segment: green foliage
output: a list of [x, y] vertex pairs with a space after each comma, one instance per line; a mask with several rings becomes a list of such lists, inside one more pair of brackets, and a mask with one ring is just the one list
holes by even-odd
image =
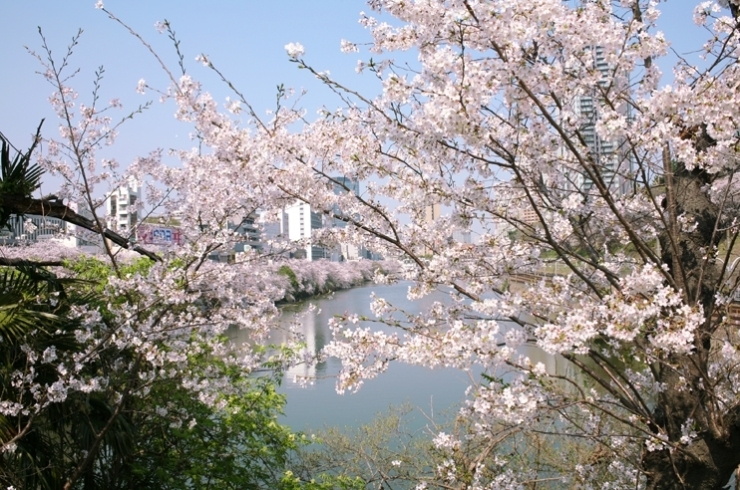
[[[0, 439], [9, 441], [28, 423], [33, 428], [17, 440], [17, 450], [0, 458], [0, 484], [19, 488], [60, 489], [85, 453], [93, 449], [96, 437], [107, 423], [112, 423], [94, 460], [74, 488], [101, 489], [156, 488], [262, 489], [291, 488], [304, 483], [294, 481], [285, 473], [289, 453], [304, 441], [276, 421], [286, 400], [275, 390], [282, 373], [268, 369], [270, 375], [256, 376], [246, 374], [204, 348], [201, 357], [188, 359], [187, 369], [152, 383], [145, 396], [129, 397], [123, 403], [119, 414], [113, 414], [121, 384], [132, 380], [111, 378], [109, 389], [90, 393], [71, 393], [63, 402], [51, 404], [36, 416], [0, 417]], [[28, 360], [24, 345], [33, 340], [33, 352], [43, 352], [48, 345], [54, 345], [61, 359], [81, 350], [73, 334], [79, 324], [69, 318], [70, 309], [74, 304], [106, 308], [106, 282], [112, 271], [103, 262], [87, 258], [68, 263], [68, 270], [75, 273], [75, 279], [60, 279], [44, 269], [5, 269], [0, 276], [0, 328], [6, 347], [0, 353], [0, 387], [7, 393], [12, 387], [14, 372], [22, 371]], [[225, 374], [229, 379], [229, 393], [210, 403], [202, 402], [192, 390], [183, 388], [183, 378], [221, 378]], [[101, 352], [100, 361], [89, 365], [80, 375], [112, 375], [109, 366], [117, 360], [131, 357], [129, 353], [108, 348]], [[58, 379], [57, 364], [37, 364], [37, 381], [48, 386]], [[152, 261], [144, 259], [120, 268], [122, 274], [147, 273]], [[307, 484], [306, 488], [319, 490], [332, 487]], [[113, 298], [114, 303], [127, 298]]]
[[[113, 306], [136, 308], [142, 300], [133, 293], [112, 295], [109, 278], [149, 275], [154, 262], [145, 257], [115, 268], [97, 258], [81, 257], [64, 263], [64, 278], [44, 268], [27, 266], [0, 268], [0, 385], [5, 400], [17, 400], [26, 410], [0, 416], [0, 444], [13, 444], [16, 449], [0, 454], [0, 486], [47, 490], [66, 488], [72, 479], [74, 489], [207, 489], [352, 490], [364, 488], [364, 482], [355, 476], [322, 474], [317, 478], [299, 479], [289, 468], [289, 456], [309, 441], [276, 421], [286, 399], [275, 390], [282, 375], [279, 361], [266, 361], [263, 376], [250, 375], [230, 364], [204, 344], [198, 356], [188, 358], [186, 365], [161, 366], [159, 376], [148, 381], [115, 365], [135, 366], [136, 351], [116, 347], [115, 342], [100, 342], [81, 364], [74, 359], [85, 351], [85, 329], [92, 328], [104, 339], [114, 335], [119, 325]], [[28, 198], [40, 186], [41, 169], [29, 163], [38, 138], [29, 151], [11, 160], [7, 142], [2, 138], [0, 195]], [[71, 368], [79, 381], [104, 380], [96, 389], [67, 391], [57, 400], [37, 399], [26, 383], [47, 387], [60, 383]], [[200, 399], [198, 389], [186, 386], [189, 380], [229, 379], [217, 399]], [[87, 309], [99, 313], [102, 322], [84, 325], [74, 312]], [[300, 286], [295, 272], [285, 264], [279, 270], [297, 291]], [[146, 310], [136, 310], [141, 319], [155, 312], [159, 306], [149, 301]], [[38, 363], [34, 356], [52, 351], [55, 355]], [[11, 214], [0, 208], [0, 224], [6, 224]], [[290, 356], [290, 352], [276, 351], [274, 358]], [[29, 376], [29, 382], [18, 383], [18, 376]], [[172, 272], [186, 264], [173, 263]]]
[[276, 421], [286, 400], [276, 392], [276, 379], [271, 376], [255, 377], [238, 372], [217, 358], [205, 356], [191, 360], [190, 368], [195, 371], [209, 370], [218, 374], [228, 374], [238, 394], [223, 395], [218, 401], [216, 410], [195, 398], [191, 392], [182, 388], [176, 379], [158, 383], [146, 398], [139, 401], [132, 410], [138, 431], [136, 455], [131, 460], [127, 472], [121, 473], [118, 480], [109, 482], [109, 488], [206, 489], [269, 489], [278, 488], [283, 478], [288, 452], [296, 448], [301, 439]]
[[[90, 296], [87, 304], [98, 310], [105, 322], [111, 322], [115, 320], [115, 315], [110, 311], [108, 304], [119, 306], [136, 299], [131, 297], [119, 296], [113, 297], [107, 290], [110, 278], [116, 274], [110, 265], [97, 258], [83, 255], [71, 260], [64, 261], [62, 265], [78, 279], [81, 283], [77, 290], [85, 293]], [[141, 257], [131, 262], [119, 265], [118, 273], [123, 277], [128, 277], [138, 275], [146, 275], [155, 262], [145, 257]]]
[[314, 479], [307, 481], [300, 480], [292, 471], [288, 470], [285, 473], [279, 485], [278, 490], [364, 490], [367, 488], [364, 482], [359, 478], [354, 478], [341, 475], [335, 476], [331, 476], [323, 474]]
[[[99, 293], [102, 293], [110, 278], [114, 273], [113, 269], [110, 265], [95, 257], [81, 255], [73, 260], [67, 260], [63, 264], [67, 269], [74, 273], [76, 278], [87, 281], [95, 285], [94, 290]], [[146, 275], [149, 271], [154, 263], [153, 261], [145, 257], [140, 257], [129, 263], [124, 263], [119, 266], [119, 274], [123, 277], [128, 277], [136, 275]]]
[[278, 274], [282, 275], [288, 278], [292, 287], [294, 291], [298, 292], [300, 285], [298, 281], [295, 273], [290, 267], [286, 265], [282, 265], [278, 270]]
[[[162, 489], [201, 488], [217, 489], [334, 488], [295, 481], [285, 472], [289, 454], [304, 440], [276, 421], [286, 400], [275, 389], [282, 374], [268, 363], [264, 376], [249, 375], [229, 364], [203, 346], [201, 356], [188, 359], [187, 367], [150, 383], [147, 389], [120, 402], [117, 397], [124, 386], [140, 382], [110, 368], [118, 361], [133, 358], [131, 353], [108, 346], [99, 351], [100, 360], [86, 364], [79, 377], [108, 376], [109, 384], [105, 389], [88, 393], [72, 392], [64, 401], [50, 404], [34, 416], [0, 417], [0, 442], [10, 441], [25, 427], [31, 428], [16, 441], [17, 449], [0, 457], [0, 485], [39, 489], [60, 489], [87, 452], [95, 450], [95, 440], [106, 425], [111, 424], [93, 460], [73, 488], [102, 489], [155, 488]], [[76, 305], [99, 310], [104, 323], [96, 328], [114, 328], [117, 320], [107, 306], [137, 300], [126, 296], [111, 297], [107, 282], [116, 273], [126, 277], [149, 272], [154, 262], [144, 258], [120, 266], [117, 272], [99, 259], [82, 257], [65, 263], [66, 273], [73, 277], [63, 279], [42, 268], [8, 268], [0, 270], [0, 329], [5, 347], [0, 353], [0, 387], [6, 394], [12, 391], [14, 373], [22, 372], [28, 361], [28, 352], [41, 352], [52, 344], [61, 360], [67, 359], [82, 347], [74, 337], [80, 323], [70, 318], [71, 309]], [[224, 375], [230, 380], [228, 393], [207, 403], [182, 385], [185, 378], [201, 379], [220, 378]], [[36, 365], [36, 382], [49, 386], [58, 379], [57, 362]], [[34, 403], [29, 397], [23, 404], [30, 406]], [[119, 413], [113, 413], [119, 403]]]
[[[0, 353], [0, 385], [5, 399], [15, 400], [29, 411], [0, 416], [0, 443], [5, 444], [14, 440], [15, 451], [3, 454], [0, 460], [0, 484], [20, 488], [59, 489], [72, 468], [72, 458], [81, 451], [90, 449], [94, 436], [110, 418], [111, 408], [101, 393], [87, 394], [76, 393], [59, 402], [48, 404], [45, 408], [34, 409], [35, 404], [45, 402], [43, 397], [39, 399], [17, 382], [18, 373], [30, 375], [33, 383], [43, 387], [51, 386], [58, 381], [66, 363], [83, 348], [74, 335], [80, 323], [71, 313], [73, 308], [86, 305], [92, 299], [90, 294], [72, 292], [81, 282], [75, 279], [61, 278], [42, 268], [30, 267], [0, 269], [0, 332], [4, 346]], [[105, 439], [112, 452], [129, 450], [125, 417], [120, 417]], [[83, 379], [98, 368], [94, 363], [77, 375]], [[33, 362], [35, 354], [49, 352], [54, 354], [41, 362]]]

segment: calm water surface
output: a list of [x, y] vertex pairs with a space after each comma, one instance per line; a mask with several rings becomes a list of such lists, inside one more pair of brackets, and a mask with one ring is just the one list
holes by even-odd
[[[430, 369], [393, 362], [386, 372], [374, 379], [366, 381], [357, 393], [336, 394], [335, 379], [341, 367], [340, 360], [333, 358], [310, 369], [305, 366], [297, 366], [288, 373], [280, 389], [288, 397], [282, 421], [297, 431], [326, 426], [356, 426], [371, 422], [377, 414], [387, 411], [390, 406], [408, 403], [415, 407], [414, 425], [423, 426], [428, 422], [424, 414], [434, 416], [435, 422], [443, 419], [464, 402], [466, 389], [471, 385], [471, 377], [478, 381], [480, 371], [470, 374], [454, 369], [444, 368]], [[405, 298], [410, 282], [387, 286], [370, 285], [337, 292], [328, 297], [314, 298], [309, 301], [283, 307], [282, 321], [286, 326], [292, 321], [299, 321], [309, 349], [317, 352], [332, 339], [328, 325], [329, 319], [335, 315], [347, 313], [374, 317], [369, 307], [371, 292], [387, 299], [391, 304], [412, 313], [423, 311], [435, 301], [446, 302], [446, 294], [438, 292], [414, 303]], [[544, 362], [551, 372], [559, 369], [558, 360], [534, 349], [526, 354], [536, 362]], [[315, 377], [313, 385], [302, 387], [294, 381], [295, 376], [307, 376]], [[366, 325], [374, 329], [387, 329], [381, 325], [370, 322]], [[311, 312], [310, 304], [316, 307]], [[282, 340], [277, 336], [274, 341]]]
[[[392, 363], [386, 372], [375, 379], [367, 380], [357, 393], [336, 394], [335, 378], [341, 367], [340, 360], [331, 357], [327, 362], [319, 364], [311, 372], [301, 365], [288, 373], [281, 389], [287, 396], [284, 422], [297, 430], [327, 426], [355, 426], [372, 421], [376, 414], [386, 411], [392, 405], [399, 405], [406, 402], [417, 408], [415, 420], [425, 420], [421, 412], [438, 417], [463, 401], [466, 388], [471, 384], [470, 378], [466, 373], [452, 369], [431, 369], [397, 363]], [[369, 305], [372, 292], [387, 299], [391, 303], [411, 312], [418, 312], [437, 301], [444, 301], [445, 295], [439, 292], [419, 302], [407, 301], [406, 295], [410, 282], [386, 286], [370, 285], [337, 292], [330, 297], [315, 299], [299, 305], [291, 305], [284, 308], [283, 321], [287, 323], [295, 319], [299, 320], [309, 348], [317, 352], [332, 339], [328, 324], [329, 319], [338, 314], [353, 313], [373, 318]], [[294, 382], [295, 375], [313, 375], [317, 378], [313, 385], [304, 388]], [[373, 329], [385, 329], [380, 324], [368, 323]], [[313, 304], [317, 308], [309, 313], [309, 304]]]

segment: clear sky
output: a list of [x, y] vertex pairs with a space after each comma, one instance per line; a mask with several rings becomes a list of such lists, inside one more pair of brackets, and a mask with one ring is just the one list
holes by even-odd
[[[357, 60], [371, 57], [366, 51], [343, 55], [339, 49], [342, 38], [362, 43], [370, 37], [357, 22], [361, 11], [369, 9], [363, 0], [155, 0], [107, 0], [104, 5], [148, 40], [174, 71], [178, 67], [170, 41], [154, 29], [154, 22], [167, 19], [177, 32], [189, 72], [194, 78], [202, 80], [220, 102], [230, 93], [207, 69], [193, 60], [197, 54], [206, 53], [247, 97], [258, 112], [274, 107], [275, 86], [281, 83], [297, 89], [309, 89], [303, 104], [313, 110], [321, 106], [335, 107], [340, 103], [311, 76], [288, 61], [284, 46], [291, 42], [301, 42], [306, 48], [306, 59], [319, 70], [331, 70], [331, 75], [366, 93], [378, 91], [377, 85], [368, 73], [357, 75], [354, 70]], [[43, 133], [56, 136], [57, 124], [47, 100], [53, 88], [36, 72], [41, 66], [26, 50], [25, 45], [43, 55], [37, 27], [41, 27], [55, 57], [60, 58], [79, 27], [84, 31], [69, 65], [81, 70], [72, 83], [80, 93], [80, 101], [89, 101], [94, 71], [99, 65], [104, 65], [103, 99], [120, 98], [125, 107], [113, 116], [122, 117], [141, 103], [154, 99], [154, 109], [123, 127], [115, 152], [122, 164], [157, 147], [188, 147], [188, 128], [174, 121], [172, 105], [159, 105], [154, 94], [141, 95], [134, 92], [138, 81], [142, 77], [150, 84], [166, 89], [167, 80], [153, 58], [137, 39], [94, 7], [94, 0], [6, 0], [0, 11], [0, 129], [17, 147], [26, 148], [32, 133], [41, 118], [47, 118]], [[684, 53], [699, 47], [707, 34], [692, 23], [693, 0], [670, 0], [659, 5], [665, 11], [659, 25], [678, 52]]]
[[[340, 39], [368, 39], [368, 35], [358, 23], [360, 11], [369, 9], [361, 1], [349, 0], [192, 1], [184, 0], [107, 0], [104, 5], [149, 41], [177, 76], [177, 58], [171, 42], [154, 28], [154, 22], [167, 19], [176, 31], [190, 76], [202, 81], [220, 102], [231, 93], [208, 69], [195, 61], [196, 54], [205, 53], [245, 95], [259, 113], [275, 106], [276, 86], [282, 83], [299, 91], [303, 87], [309, 91], [303, 102], [314, 111], [324, 102], [331, 108], [340, 104], [314, 78], [288, 61], [284, 45], [300, 41], [306, 48], [307, 56], [316, 67], [364, 89], [376, 86], [369, 74], [357, 75], [354, 69], [359, 56], [340, 53]], [[41, 28], [56, 58], [61, 58], [72, 37], [80, 27], [84, 31], [69, 64], [81, 70], [72, 84], [80, 94], [79, 100], [89, 103], [95, 68], [104, 65], [103, 101], [120, 97], [125, 108], [111, 114], [119, 118], [148, 100], [155, 100], [153, 109], [122, 128], [116, 150], [121, 163], [156, 147], [187, 146], [189, 128], [175, 122], [173, 104], [160, 105], [156, 94], [139, 95], [135, 90], [139, 79], [144, 78], [150, 84], [166, 90], [168, 82], [162, 70], [140, 42], [100, 10], [95, 9], [93, 0], [43, 0], [34, 2], [18, 1], [4, 2], [0, 14], [0, 89], [0, 129], [17, 147], [26, 148], [40, 119], [45, 117], [44, 134], [57, 136], [57, 123], [47, 101], [53, 88], [37, 72], [42, 67], [26, 50], [24, 45], [43, 55], [37, 26]]]

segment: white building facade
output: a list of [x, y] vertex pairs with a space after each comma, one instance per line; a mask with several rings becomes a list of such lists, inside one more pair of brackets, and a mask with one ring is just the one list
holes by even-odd
[[[308, 203], [298, 202], [282, 210], [279, 228], [281, 235], [293, 242], [302, 241], [306, 244], [292, 254], [293, 258], [312, 260], [328, 259], [333, 261], [354, 260], [362, 258], [379, 259], [379, 257], [367, 250], [354, 244], [348, 243], [341, 243], [331, 248], [315, 242], [314, 237], [314, 230], [325, 228], [345, 228], [348, 224], [342, 219], [313, 211]], [[333, 192], [338, 195], [350, 193], [358, 195], [360, 191], [359, 182], [348, 177], [335, 175]], [[342, 212], [338, 205], [331, 212], [336, 216], [341, 216]]]
[[293, 254], [294, 258], [305, 259], [312, 261], [321, 259], [330, 258], [329, 252], [326, 248], [312, 242], [312, 230], [323, 228], [323, 219], [322, 215], [311, 210], [310, 205], [302, 202], [298, 202], [290, 206], [286, 207], [281, 215], [281, 228], [283, 236], [287, 238], [291, 241], [303, 241], [306, 245], [296, 250]]
[[138, 222], [138, 204], [142, 198], [140, 186], [134, 181], [130, 181], [126, 186], [122, 186], [110, 193], [106, 194], [106, 226], [111, 229], [124, 235], [129, 235]]

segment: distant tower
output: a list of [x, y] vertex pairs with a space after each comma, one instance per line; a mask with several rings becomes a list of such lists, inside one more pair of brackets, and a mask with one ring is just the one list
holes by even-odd
[[431, 223], [435, 221], [440, 218], [441, 212], [441, 205], [438, 203], [430, 205], [425, 206], [425, 220], [427, 223]]
[[[331, 178], [335, 181], [333, 188], [333, 192], [337, 195], [345, 195], [351, 192], [354, 195], [359, 195], [360, 189], [359, 182], [344, 176], [336, 176]], [[333, 218], [332, 221], [331, 226], [344, 228], [347, 222], [338, 218]], [[342, 212], [336, 204], [333, 209], [334, 215], [342, 216]]]
[[[372, 258], [373, 256], [370, 251], [356, 244], [347, 242], [341, 242], [335, 249], [331, 251], [331, 261], [356, 260], [362, 258]], [[360, 185], [358, 181], [345, 176], [335, 176], [331, 178], [335, 181], [333, 188], [333, 192], [337, 195], [346, 195], [350, 193], [356, 196], [360, 194]], [[341, 219], [335, 217], [330, 220], [330, 226], [336, 228], [346, 228], [347, 222]], [[336, 204], [333, 209], [333, 213], [337, 216], [343, 216], [343, 211]]]
[[[438, 202], [430, 205], [425, 206], [424, 213], [424, 222], [427, 224], [431, 224], [440, 218], [441, 214], [441, 206]], [[422, 254], [427, 255], [432, 255], [434, 252], [433, 248], [429, 245], [425, 244], [422, 248]]]
[[[594, 87], [591, 91], [577, 98], [575, 102], [575, 110], [586, 122], [580, 127], [580, 132], [587, 147], [605, 183], [614, 193], [623, 194], [630, 189], [626, 178], [631, 171], [630, 157], [623, 149], [625, 141], [608, 141], [601, 138], [596, 131], [596, 124], [601, 116], [600, 114], [603, 100], [599, 89], [605, 88], [611, 74], [611, 67], [608, 62], [604, 48], [600, 46], [594, 46], [588, 49], [592, 50], [593, 67], [601, 73], [602, 79], [599, 83], [599, 87]], [[593, 187], [594, 182], [587, 174], [581, 173], [576, 180], [579, 190], [584, 193], [589, 193]], [[618, 84], [610, 89], [613, 91], [621, 89]]]
[[317, 246], [310, 242], [313, 229], [319, 229], [323, 227], [322, 215], [311, 210], [310, 205], [302, 202], [296, 202], [296, 203], [284, 209], [281, 218], [281, 227], [283, 235], [292, 241], [303, 240], [310, 241], [306, 247], [297, 250], [294, 254], [294, 258], [306, 259], [310, 261], [326, 258], [327, 252], [323, 247]]
[[141, 191], [137, 182], [130, 180], [127, 186], [122, 186], [110, 193], [106, 194], [106, 210], [107, 214], [106, 221], [108, 228], [128, 234], [136, 225], [138, 221], [137, 202], [141, 200]]

